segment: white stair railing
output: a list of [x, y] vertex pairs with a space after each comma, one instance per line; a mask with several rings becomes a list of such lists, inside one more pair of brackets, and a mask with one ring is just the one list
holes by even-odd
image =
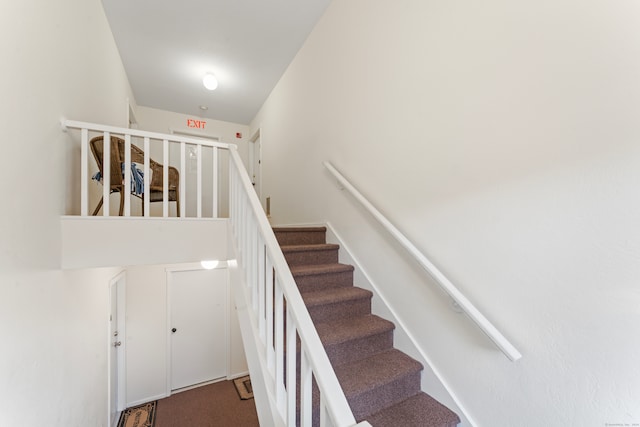
[[435, 281], [476, 324], [499, 349], [512, 361], [516, 361], [523, 356], [492, 323], [462, 294], [440, 270], [416, 248], [406, 236], [402, 233], [352, 185], [330, 162], [323, 162], [324, 166], [336, 178], [340, 185], [350, 193], [398, 242]]
[[[89, 197], [90, 167], [89, 140], [96, 136], [103, 136], [102, 195], [103, 201], [102, 216], [110, 217], [110, 206], [111, 152], [109, 144], [113, 143], [111, 136], [125, 140], [123, 171], [124, 195], [132, 194], [131, 181], [131, 146], [137, 141], [144, 153], [143, 173], [144, 189], [150, 189], [150, 163], [152, 147], [158, 147], [156, 151], [162, 153], [159, 163], [163, 165], [163, 203], [162, 217], [169, 218], [169, 170], [171, 163], [175, 163], [179, 172], [179, 187], [177, 191], [181, 202], [178, 214], [183, 219], [187, 214], [187, 199], [196, 198], [195, 218], [203, 218], [204, 199], [211, 203], [211, 217], [217, 218], [220, 204], [219, 195], [220, 175], [219, 154], [220, 150], [228, 151], [232, 144], [217, 142], [177, 135], [152, 132], [63, 119], [61, 123], [63, 130], [74, 129], [80, 130], [80, 216], [89, 216]], [[207, 148], [211, 156], [212, 171], [205, 174], [211, 177], [211, 194], [203, 194], [205, 172], [202, 165], [203, 148]], [[196, 184], [195, 195], [187, 192], [187, 146], [194, 157], [190, 170], [194, 169]], [[131, 197], [124, 197], [124, 206], [123, 217], [131, 216]], [[144, 217], [150, 217], [150, 197], [144, 197]], [[177, 161], [170, 157], [170, 148], [175, 148], [179, 153]]]
[[[279, 416], [285, 425], [308, 427], [313, 425], [341, 427], [354, 426], [356, 422], [296, 285], [293, 277], [244, 167], [236, 151], [232, 148], [230, 167], [230, 219], [235, 240], [238, 264], [244, 275], [246, 304], [250, 310], [252, 320], [262, 352], [259, 356], [267, 368], [261, 372], [269, 394], [273, 397]], [[313, 379], [319, 390], [319, 412], [315, 414], [312, 389]], [[300, 366], [300, 403], [297, 405], [297, 366]], [[358, 426], [371, 426], [366, 421]], [[299, 338], [300, 351], [296, 352]]]

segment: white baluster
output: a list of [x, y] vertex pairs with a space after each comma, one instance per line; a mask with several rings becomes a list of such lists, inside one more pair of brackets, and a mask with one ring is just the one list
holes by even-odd
[[258, 266], [258, 288], [259, 310], [258, 316], [259, 322], [259, 332], [262, 342], [266, 342], [266, 331], [265, 308], [266, 301], [265, 300], [265, 248], [264, 241], [261, 236], [258, 236], [258, 258], [257, 262]]
[[80, 173], [81, 179], [81, 216], [88, 216], [88, 180], [90, 179], [88, 175], [88, 129], [82, 127], [81, 132], [81, 169]]
[[149, 137], [144, 137], [144, 169], [143, 173], [144, 175], [143, 179], [144, 183], [144, 217], [150, 217], [150, 200], [151, 196], [150, 187], [151, 183], [150, 176], [150, 142]]
[[108, 217], [110, 214], [110, 164], [111, 159], [110, 140], [110, 133], [105, 131], [103, 134], [103, 202], [103, 216]]
[[180, 157], [181, 155], [180, 164], [180, 197], [182, 201], [180, 204], [180, 217], [185, 219], [186, 215], [186, 199], [187, 201], [186, 192], [186, 160], [185, 151], [186, 149], [185, 142], [180, 142]]
[[[169, 203], [168, 199], [169, 185], [169, 142], [166, 138], [163, 141], [163, 205], [163, 217], [167, 218], [169, 214]], [[180, 180], [184, 180], [184, 177], [181, 177]]]
[[271, 376], [275, 374], [275, 365], [274, 340], [274, 284], [273, 265], [270, 258], [267, 255], [266, 264], [266, 312], [266, 325], [267, 329], [266, 333], [267, 363]]
[[275, 293], [275, 359], [276, 367], [275, 365], [276, 403], [281, 414], [284, 416], [286, 403], [284, 393], [284, 375], [283, 371], [284, 367], [284, 333], [283, 316], [284, 304], [283, 291], [280, 284], [279, 278], [276, 274]]
[[125, 141], [124, 152], [125, 156], [124, 173], [124, 193], [120, 196], [125, 197], [124, 202], [124, 217], [130, 217], [131, 213], [131, 200], [130, 196], [131, 192], [131, 135], [125, 133]]
[[213, 147], [213, 157], [212, 162], [213, 166], [212, 183], [212, 192], [213, 190], [212, 199], [212, 218], [218, 218], [218, 206], [219, 202], [218, 199], [219, 195], [218, 182], [219, 164], [218, 155], [218, 147]]
[[252, 236], [250, 252], [251, 252], [251, 262], [250, 267], [252, 271], [253, 289], [252, 297], [253, 303], [253, 308], [256, 313], [259, 311], [259, 295], [258, 272], [259, 265], [258, 260], [258, 232], [259, 234], [258, 226], [256, 222], [254, 217], [252, 215], [251, 220], [251, 224]]
[[197, 147], [197, 218], [202, 218], [202, 145], [198, 144]]
[[287, 417], [288, 425], [292, 426], [296, 426], [296, 342], [296, 325], [289, 309], [287, 310], [286, 323], [287, 334], [286, 337], [286, 346], [287, 344], [286, 357], [287, 361], [286, 368], [287, 394]]
[[301, 406], [300, 411], [300, 425], [304, 427], [311, 427], [312, 423], [312, 380], [313, 378], [311, 366], [308, 361], [308, 357], [303, 347], [301, 350], [301, 367], [300, 396], [301, 394], [300, 403]]

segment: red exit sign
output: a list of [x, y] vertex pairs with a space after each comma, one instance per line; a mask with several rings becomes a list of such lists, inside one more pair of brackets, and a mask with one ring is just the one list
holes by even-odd
[[205, 129], [206, 121], [203, 120], [187, 119], [187, 127], [191, 128], [204, 129]]

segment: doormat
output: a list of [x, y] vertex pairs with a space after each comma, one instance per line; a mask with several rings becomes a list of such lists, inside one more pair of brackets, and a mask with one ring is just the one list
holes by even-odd
[[125, 409], [122, 413], [117, 427], [153, 427], [155, 423], [155, 417], [157, 401], [156, 401]]
[[246, 376], [233, 380], [234, 384], [239, 395], [242, 400], [245, 400], [253, 398], [253, 391], [250, 376]]

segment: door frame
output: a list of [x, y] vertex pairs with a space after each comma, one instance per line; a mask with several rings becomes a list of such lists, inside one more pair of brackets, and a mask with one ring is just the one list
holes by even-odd
[[[126, 403], [126, 271], [122, 271], [109, 280], [107, 290], [109, 303], [107, 317], [107, 369], [108, 373], [107, 396], [107, 407], [109, 426], [112, 426], [118, 419], [121, 412], [125, 409]], [[117, 353], [116, 365], [117, 369], [117, 378], [116, 376], [117, 390], [116, 415], [115, 420], [111, 418], [111, 410], [112, 404], [111, 400], [112, 368], [111, 370], [112, 363], [111, 348], [113, 344], [112, 328], [114, 320], [111, 318], [112, 308], [115, 303], [117, 316], [115, 320], [115, 324], [121, 343], [120, 349]], [[112, 292], [114, 285], [116, 288], [116, 297], [115, 302], [112, 296]]]
[[[249, 140], [249, 162], [249, 174], [253, 183], [253, 175], [258, 176], [254, 188], [257, 187], [257, 194], [261, 204], [262, 204], [262, 135], [261, 137], [262, 130], [260, 126]], [[257, 143], [258, 155], [257, 163], [255, 157], [256, 146]]]
[[[171, 293], [170, 293], [172, 278], [172, 273], [187, 271], [193, 271], [206, 270], [199, 262], [192, 264], [186, 264], [173, 266], [165, 268], [166, 279], [165, 282], [166, 308], [167, 312], [166, 319], [167, 322], [165, 326], [167, 336], [166, 343], [166, 397], [172, 396], [172, 386], [171, 382], [172, 376], [172, 341], [171, 324], [172, 326], [171, 311], [172, 307], [171, 302]], [[230, 332], [229, 317], [230, 313], [229, 300], [230, 284], [227, 276], [225, 287], [226, 296], [225, 301], [225, 343], [226, 347], [225, 360], [225, 378], [230, 379], [229, 375], [231, 371], [230, 366]], [[227, 261], [220, 261], [214, 269], [227, 269]], [[191, 387], [184, 387], [179, 391], [186, 391]], [[219, 380], [214, 380], [209, 383], [217, 382]], [[200, 386], [208, 383], [198, 384]]]

